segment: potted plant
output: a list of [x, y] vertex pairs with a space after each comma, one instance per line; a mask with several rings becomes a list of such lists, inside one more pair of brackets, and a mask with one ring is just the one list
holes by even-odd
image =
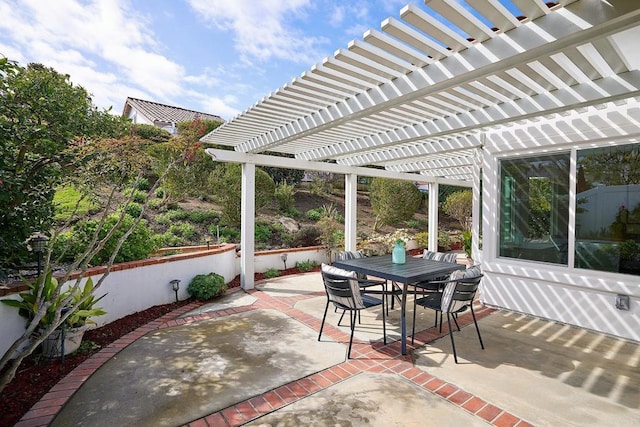
[[[25, 318], [28, 324], [34, 319], [40, 308], [37, 301], [49, 304], [43, 317], [39, 321], [37, 330], [41, 331], [51, 326], [55, 321], [57, 312], [68, 316], [64, 322], [49, 335], [42, 345], [43, 355], [53, 358], [61, 355], [63, 346], [65, 355], [76, 351], [80, 345], [84, 332], [88, 329], [87, 325], [96, 325], [90, 318], [106, 314], [104, 309], [93, 306], [107, 294], [97, 298], [92, 294], [94, 287], [92, 279], [88, 278], [83, 288], [79, 286], [71, 296], [71, 289], [56, 295], [58, 281], [49, 270], [42, 277], [38, 277], [34, 283], [24, 282], [29, 289], [19, 294], [20, 300], [6, 299], [1, 301], [5, 304], [17, 308], [19, 315]], [[71, 301], [67, 308], [62, 306], [66, 301]], [[64, 333], [64, 340], [61, 339]]]

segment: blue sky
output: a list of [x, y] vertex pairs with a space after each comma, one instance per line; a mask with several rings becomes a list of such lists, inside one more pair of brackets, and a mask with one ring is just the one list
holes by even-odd
[[339, 49], [346, 48], [350, 40], [359, 39], [368, 28], [379, 29], [381, 21], [389, 16], [398, 17], [400, 10], [408, 0], [155, 0], [104, 0], [92, 1], [70, 0], [1, 0], [0, 10], [0, 54], [24, 65], [30, 62], [38, 62], [70, 75], [73, 82], [86, 88], [93, 96], [94, 103], [101, 108], [112, 106], [115, 113], [121, 113], [126, 96], [130, 96], [219, 115], [228, 120]]

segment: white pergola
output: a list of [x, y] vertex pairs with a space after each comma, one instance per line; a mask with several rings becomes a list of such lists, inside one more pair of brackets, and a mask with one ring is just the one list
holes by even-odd
[[[640, 28], [640, 0], [562, 0], [554, 4], [536, 0], [427, 0], [425, 5], [410, 4], [401, 9], [399, 18], [392, 17], [336, 52], [203, 138], [204, 142], [232, 146], [235, 151], [206, 150], [216, 160], [243, 163], [243, 177], [242, 286], [252, 287], [253, 231], [253, 172], [256, 164], [345, 173], [347, 194], [346, 249], [355, 247], [355, 192], [357, 175], [391, 177], [429, 182], [436, 195], [438, 183], [466, 186], [474, 188], [474, 253], [478, 253], [480, 177], [496, 180], [496, 160], [507, 153], [546, 152], [592, 142], [630, 143], [640, 137]], [[264, 151], [291, 154], [295, 159], [261, 155]], [[505, 6], [509, 2], [520, 10], [523, 16], [516, 16]], [[490, 218], [483, 223], [485, 233], [496, 228]], [[492, 190], [484, 188], [483, 197], [496, 197]], [[437, 233], [431, 232], [430, 246], [435, 246]], [[437, 217], [430, 219], [430, 227], [436, 227]], [[364, 167], [381, 166], [385, 170]], [[484, 250], [492, 246], [485, 241]]]

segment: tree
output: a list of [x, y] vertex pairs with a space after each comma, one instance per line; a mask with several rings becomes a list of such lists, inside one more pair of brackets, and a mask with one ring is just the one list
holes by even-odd
[[[74, 173], [60, 178], [65, 183], [72, 182], [88, 197], [94, 198], [101, 203], [102, 215], [93, 223], [84, 240], [84, 245], [73, 259], [62, 276], [58, 278], [52, 291], [46, 295], [40, 294], [33, 305], [38, 308], [27, 324], [24, 332], [0, 359], [0, 391], [8, 384], [24, 359], [30, 354], [96, 292], [108, 276], [123, 246], [141, 222], [148, 200], [170, 171], [187, 161], [191, 152], [191, 147], [185, 147], [183, 154], [170, 163], [150, 189], [137, 217], [133, 218], [127, 212], [127, 208], [132, 202], [135, 192], [131, 192], [123, 202], [118, 203], [115, 196], [118, 190], [129, 184], [136, 185], [148, 168], [150, 160], [146, 154], [145, 147], [146, 142], [135, 138], [128, 137], [120, 140], [99, 140], [78, 142], [67, 150]], [[91, 293], [75, 298], [82, 284], [83, 276], [94, 258], [100, 254], [109, 258], [104, 262], [105, 272], [95, 284]], [[53, 264], [52, 251], [62, 233], [70, 225], [71, 217], [68, 222], [50, 230], [51, 237], [45, 256], [43, 272], [36, 280], [40, 289], [51, 274]], [[79, 275], [68, 289], [63, 289], [63, 285], [69, 281], [73, 273]], [[44, 328], [41, 321], [46, 315], [50, 321]], [[83, 182], [92, 185], [79, 185]], [[108, 253], [103, 252], [108, 247]]]
[[[302, 180], [304, 176], [304, 171], [297, 169], [290, 169], [274, 167], [263, 167], [263, 169], [274, 181], [276, 185], [278, 185], [286, 182], [287, 183], [294, 186], [299, 184]], [[294, 156], [289, 154], [284, 153], [272, 152], [266, 152], [267, 155], [279, 157], [294, 158]]]
[[471, 190], [462, 190], [449, 194], [443, 204], [442, 208], [445, 213], [458, 221], [462, 228], [462, 230], [470, 230], [471, 226], [470, 221], [472, 214], [472, 201], [473, 199]]
[[376, 217], [374, 228], [377, 231], [381, 225], [394, 225], [401, 221], [410, 220], [420, 207], [422, 196], [419, 190], [412, 182], [408, 181], [380, 178], [376, 178], [371, 181], [370, 194], [372, 210]]
[[[239, 227], [241, 224], [241, 192], [242, 188], [241, 179], [242, 173], [240, 164], [230, 163], [216, 169], [215, 173], [212, 174], [209, 181], [210, 186], [222, 204], [222, 219], [224, 223], [230, 226]], [[275, 188], [275, 183], [268, 174], [259, 168], [255, 169], [255, 210], [259, 211], [268, 205], [273, 201]]]
[[30, 64], [25, 68], [5, 58], [0, 58], [0, 200], [3, 208], [0, 214], [0, 270], [19, 265], [27, 259], [28, 255], [24, 241], [34, 232], [47, 230], [51, 223], [53, 208], [52, 201], [55, 188], [70, 166], [70, 158], [67, 149], [73, 141], [84, 141], [107, 136], [121, 137], [127, 130], [126, 121], [105, 111], [99, 111], [92, 105], [90, 97], [84, 88], [72, 84], [69, 77], [39, 64]]
[[183, 153], [186, 147], [189, 147], [189, 152], [181, 167], [172, 169], [167, 175], [163, 185], [165, 202], [171, 202], [178, 201], [188, 195], [199, 196], [207, 196], [207, 182], [210, 174], [217, 166], [205, 152], [202, 144], [199, 140], [222, 122], [211, 121], [201, 121], [197, 118], [190, 122], [182, 122], [178, 125], [179, 135], [166, 142], [150, 146], [150, 152], [156, 160], [155, 170], [161, 171]]
[[[123, 202], [117, 202], [116, 194], [126, 185], [136, 186], [154, 160], [146, 154], [149, 141], [125, 133], [127, 123], [120, 118], [96, 110], [85, 90], [70, 83], [69, 78], [41, 65], [29, 65], [26, 69], [4, 59], [0, 59], [0, 135], [2, 154], [0, 158], [0, 198], [7, 208], [3, 208], [0, 227], [2, 257], [6, 257], [10, 247], [18, 250], [23, 244], [24, 237], [36, 226], [51, 235], [44, 257], [43, 273], [36, 279], [36, 289], [43, 289], [46, 281], [50, 292], [37, 292], [33, 304], [33, 316], [29, 316], [24, 332], [0, 358], [0, 391], [10, 382], [23, 360], [91, 298], [108, 276], [123, 245], [141, 222], [147, 201], [168, 174], [179, 165], [188, 164], [194, 150], [193, 145], [187, 143], [159, 173], [159, 178], [150, 189], [135, 218], [126, 214], [136, 192], [131, 192]], [[90, 231], [84, 247], [56, 281], [50, 280], [53, 263], [52, 250], [63, 230], [67, 229], [77, 215], [70, 215], [66, 223], [49, 228], [52, 218], [51, 196], [57, 183], [64, 185], [73, 184], [82, 194], [77, 203], [88, 198], [102, 207], [102, 213]], [[90, 292], [77, 297], [85, 274], [92, 260], [109, 244], [110, 249], [103, 274]], [[21, 228], [20, 232], [7, 233], [15, 226]], [[71, 274], [77, 274], [77, 279], [70, 281]]]
[[170, 140], [172, 136], [169, 132], [165, 130], [149, 124], [134, 124], [131, 128], [133, 134], [143, 139], [158, 143], [166, 142]]

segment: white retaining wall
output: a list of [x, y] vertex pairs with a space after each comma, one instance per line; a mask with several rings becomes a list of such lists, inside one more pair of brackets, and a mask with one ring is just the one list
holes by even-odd
[[[97, 295], [108, 294], [97, 304], [106, 310], [107, 314], [93, 319], [100, 326], [134, 313], [156, 305], [168, 304], [175, 301], [175, 294], [169, 281], [176, 279], [181, 281], [178, 296], [180, 300], [188, 299], [187, 286], [196, 275], [214, 272], [223, 276], [227, 284], [240, 273], [240, 264], [235, 249], [235, 245], [224, 245], [208, 254], [198, 253], [176, 255], [133, 263], [141, 266], [120, 268], [116, 265], [96, 293]], [[255, 255], [256, 272], [264, 272], [271, 268], [280, 270], [285, 268], [280, 254], [287, 253], [287, 268], [295, 267], [295, 263], [311, 260], [320, 263], [328, 261], [327, 249], [320, 247], [313, 247], [261, 252]], [[4, 353], [23, 332], [25, 327], [25, 319], [19, 316], [16, 309], [0, 303], [0, 355]], [[19, 299], [17, 294], [0, 297], [0, 299]], [[102, 275], [98, 274], [92, 276], [95, 284]]]

